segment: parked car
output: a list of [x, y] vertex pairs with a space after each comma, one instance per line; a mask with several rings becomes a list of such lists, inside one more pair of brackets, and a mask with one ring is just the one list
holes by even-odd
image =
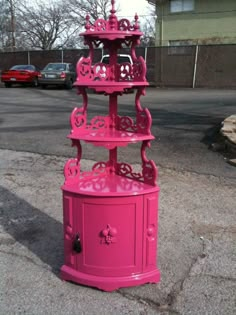
[[63, 86], [67, 88], [67, 89], [71, 89], [76, 78], [76, 74], [75, 67], [70, 63], [49, 63], [41, 72], [40, 76], [39, 77], [39, 84], [40, 84], [42, 88], [46, 88], [49, 85], [54, 85]]
[[36, 66], [32, 65], [16, 65], [7, 70], [3, 70], [1, 74], [1, 81], [4, 82], [6, 88], [13, 86], [11, 85], [13, 84], [30, 84], [35, 87], [39, 86], [38, 85], [38, 79], [40, 72], [40, 71]]

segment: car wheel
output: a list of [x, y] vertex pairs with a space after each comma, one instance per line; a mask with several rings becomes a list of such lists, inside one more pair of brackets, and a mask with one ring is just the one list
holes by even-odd
[[11, 83], [7, 82], [5, 82], [5, 87], [7, 88], [9, 88], [13, 85]]
[[73, 86], [73, 84], [72, 80], [69, 80], [65, 85], [66, 89], [71, 90]]
[[43, 84], [41, 86], [42, 89], [46, 89], [47, 85]]
[[38, 84], [38, 79], [39, 78], [35, 77], [32, 82], [32, 86], [34, 87], [38, 87], [39, 83]]

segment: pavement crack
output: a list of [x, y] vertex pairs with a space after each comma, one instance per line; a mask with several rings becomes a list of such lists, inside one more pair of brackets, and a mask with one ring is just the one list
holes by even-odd
[[179, 295], [183, 290], [184, 284], [186, 280], [190, 275], [193, 268], [198, 261], [199, 258], [205, 257], [205, 255], [206, 245], [204, 241], [202, 244], [202, 249], [200, 253], [194, 258], [193, 258], [191, 263], [188, 269], [182, 279], [178, 280], [173, 286], [172, 290], [171, 291], [167, 296], [166, 301], [167, 303], [170, 307], [173, 306], [176, 301], [176, 300]]
[[143, 298], [137, 295], [133, 295], [126, 292], [124, 292], [120, 289], [121, 290], [117, 290], [117, 293], [128, 299], [133, 301], [133, 300], [143, 305], [145, 305], [159, 312], [160, 313], [164, 313], [168, 312], [169, 314], [170, 315], [182, 315], [177, 311], [173, 309], [173, 308], [166, 304], [160, 304], [159, 302], [155, 302], [152, 300], [148, 298]]
[[191, 278], [196, 277], [196, 278], [200, 277], [199, 278], [201, 277], [206, 278], [204, 277], [209, 277], [209, 278], [221, 281], [227, 281], [236, 282], [236, 278], [228, 277], [219, 275], [215, 275], [204, 273], [205, 274], [200, 274], [191, 276]]

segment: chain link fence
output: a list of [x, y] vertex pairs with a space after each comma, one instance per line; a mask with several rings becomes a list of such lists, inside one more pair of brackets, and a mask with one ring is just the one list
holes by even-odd
[[[158, 47], [139, 47], [136, 51], [137, 56], [142, 56], [145, 60], [147, 64], [147, 79], [151, 85], [162, 87], [197, 87], [220, 88], [236, 88], [236, 45], [202, 45], [200, 46], [180, 46]], [[36, 51], [6, 52], [0, 53], [0, 70], [7, 69], [16, 64], [32, 64], [42, 69], [50, 62], [69, 62], [75, 65], [81, 56], [87, 56], [89, 52], [88, 49], [68, 49], [64, 50]], [[107, 53], [101, 49], [94, 49], [94, 63], [99, 62], [103, 55]], [[119, 53], [127, 54], [131, 50], [123, 48], [119, 50]]]

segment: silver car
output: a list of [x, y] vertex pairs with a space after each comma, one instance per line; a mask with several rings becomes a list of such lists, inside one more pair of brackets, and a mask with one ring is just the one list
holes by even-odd
[[54, 85], [63, 86], [68, 89], [71, 89], [76, 78], [76, 74], [75, 67], [70, 63], [50, 63], [41, 71], [41, 76], [40, 74], [38, 78], [39, 84], [42, 88], [45, 88], [50, 85]]

